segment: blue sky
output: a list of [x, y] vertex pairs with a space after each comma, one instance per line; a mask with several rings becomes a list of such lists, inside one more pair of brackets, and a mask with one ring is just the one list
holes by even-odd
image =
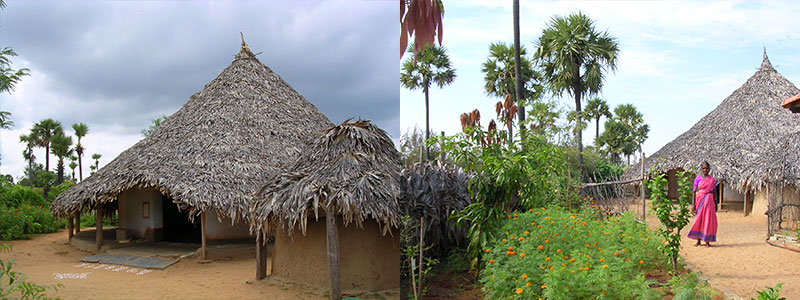
[[[795, 84], [800, 83], [800, 32], [795, 21], [800, 12], [800, 2], [778, 1], [761, 2], [745, 1], [683, 1], [521, 1], [521, 43], [531, 54], [535, 42], [551, 17], [581, 11], [595, 21], [596, 30], [605, 30], [618, 39], [620, 51], [617, 71], [607, 75], [603, 91], [599, 96], [607, 101], [612, 109], [619, 104], [632, 103], [642, 114], [652, 130], [642, 148], [646, 154], [654, 152], [689, 128], [718, 105], [758, 69], [762, 60], [764, 46], [771, 62], [778, 72]], [[431, 127], [435, 132], [444, 131], [449, 135], [460, 131], [459, 114], [479, 108], [484, 126], [495, 115], [494, 105], [499, 99], [485, 96], [481, 65], [487, 60], [489, 43], [500, 41], [511, 44], [513, 40], [512, 1], [444, 1], [444, 43], [458, 76], [454, 83], [441, 89], [431, 88]], [[404, 132], [425, 127], [424, 98], [421, 90], [412, 91], [400, 88], [400, 129]], [[594, 143], [594, 125], [584, 131], [584, 144]], [[556, 98], [562, 107], [574, 110], [574, 100], [570, 98]]]

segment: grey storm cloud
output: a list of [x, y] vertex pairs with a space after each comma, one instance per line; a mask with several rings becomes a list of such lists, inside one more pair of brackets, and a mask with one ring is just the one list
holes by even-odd
[[239, 32], [243, 32], [245, 40], [261, 61], [274, 71], [336, 123], [351, 117], [371, 119], [395, 138], [399, 137], [399, 96], [396, 47], [399, 33], [397, 4], [391, 1], [347, 1], [337, 2], [299, 1], [225, 2], [51, 1], [7, 1], [7, 7], [0, 12], [0, 45], [13, 47], [19, 55], [14, 61], [27, 60], [33, 76], [46, 73], [49, 90], [65, 98], [76, 99], [77, 103], [63, 103], [58, 99], [37, 99], [58, 107], [54, 115], [31, 116], [33, 122], [50, 117], [68, 124], [84, 122], [93, 127], [119, 126], [122, 134], [136, 133], [157, 116], [174, 113], [195, 93], [199, 91], [232, 61], [240, 46]]

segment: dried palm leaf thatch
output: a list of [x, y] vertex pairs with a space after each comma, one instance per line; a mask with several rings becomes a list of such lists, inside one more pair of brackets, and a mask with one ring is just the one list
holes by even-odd
[[267, 235], [272, 231], [271, 224], [280, 224], [292, 234], [294, 227], [298, 226], [305, 235], [307, 219], [312, 211], [316, 220], [319, 218], [318, 210], [322, 207], [323, 211], [331, 205], [336, 214], [341, 214], [346, 225], [354, 221], [360, 228], [364, 219], [373, 218], [381, 225], [384, 234], [392, 227], [397, 227], [400, 219], [398, 199], [400, 195], [400, 156], [386, 132], [365, 120], [352, 122], [348, 120], [327, 130], [302, 153], [294, 165], [285, 172], [269, 180], [255, 195], [255, 201], [251, 209], [251, 233]]
[[312, 136], [317, 136], [333, 124], [310, 103], [289, 86], [282, 78], [260, 62], [243, 42], [243, 46], [231, 64], [199, 92], [191, 96], [181, 109], [169, 117], [148, 136], [125, 151], [93, 175], [59, 195], [52, 205], [51, 211], [58, 216], [68, 216], [77, 211], [90, 211], [99, 203], [115, 202], [121, 192], [135, 188], [153, 188], [170, 197], [183, 209], [189, 209], [191, 219], [202, 211], [213, 210], [235, 222], [238, 217], [247, 220], [253, 195], [264, 179], [277, 174], [287, 161], [293, 161], [310, 141]]
[[[800, 136], [800, 114], [795, 114], [781, 106], [782, 100], [800, 92], [798, 88], [775, 70], [765, 52], [761, 66], [740, 88], [736, 90], [711, 112], [702, 118], [689, 130], [685, 132], [648, 157], [645, 162], [647, 170], [652, 166], [659, 170], [699, 168], [701, 162], [708, 161], [712, 167], [712, 175], [725, 181], [726, 185], [742, 192], [748, 189], [765, 187], [767, 183], [798, 185], [797, 171], [800, 167], [800, 162], [797, 158], [797, 147]], [[627, 179], [638, 177], [639, 168], [631, 168], [625, 172], [623, 177]], [[796, 170], [793, 174], [783, 170]]]
[[423, 163], [415, 163], [402, 171], [402, 196], [400, 204], [403, 214], [411, 217], [414, 222], [419, 222], [420, 218], [424, 218], [424, 235], [427, 240], [438, 245], [446, 243], [458, 243], [466, 237], [466, 226], [455, 226], [455, 221], [449, 219], [452, 212], [462, 210], [473, 202], [468, 189], [470, 176], [458, 167], [443, 165], [440, 161]]

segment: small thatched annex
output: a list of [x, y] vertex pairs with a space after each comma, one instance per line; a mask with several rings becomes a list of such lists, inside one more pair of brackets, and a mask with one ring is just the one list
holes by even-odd
[[[231, 64], [199, 92], [191, 96], [181, 109], [169, 117], [149, 135], [122, 153], [96, 173], [58, 196], [51, 208], [54, 215], [64, 217], [97, 210], [106, 214], [119, 210], [119, 228], [129, 231], [130, 236], [158, 241], [194, 237], [193, 241], [217, 240], [250, 238], [248, 219], [253, 196], [264, 179], [279, 173], [286, 163], [294, 160], [311, 139], [333, 125], [316, 107], [301, 96], [280, 77], [259, 61], [242, 40], [242, 47]], [[199, 215], [202, 220], [199, 225], [193, 220]]]
[[[741, 87], [736, 90], [712, 111], [698, 121], [695, 125], [646, 159], [645, 166], [649, 170], [651, 166], [669, 173], [670, 185], [670, 196], [676, 197], [675, 169], [699, 169], [701, 162], [707, 161], [712, 165], [711, 175], [719, 179], [723, 196], [722, 203], [743, 202], [745, 214], [751, 210], [753, 214], [764, 215], [769, 209], [771, 227], [780, 226], [781, 221], [786, 222], [800, 218], [797, 208], [791, 204], [800, 204], [798, 193], [800, 185], [800, 161], [798, 157], [800, 141], [800, 115], [782, 107], [783, 100], [800, 93], [799, 89], [774, 69], [765, 52], [760, 68]], [[625, 178], [638, 178], [639, 167], [626, 171]]]
[[[251, 229], [265, 241], [270, 236], [274, 236], [274, 245], [271, 275], [319, 287], [332, 286], [331, 297], [336, 298], [339, 279], [345, 291], [374, 291], [399, 287], [400, 278], [400, 253], [399, 236], [386, 233], [399, 225], [400, 217], [398, 201], [400, 193], [400, 156], [389, 136], [385, 132], [368, 121], [343, 122], [327, 130], [305, 150], [291, 168], [267, 182], [256, 195], [251, 218]], [[339, 256], [335, 266], [330, 265], [329, 256]], [[339, 269], [340, 279], [329, 276], [335, 269]], [[302, 235], [293, 230], [298, 227]]]

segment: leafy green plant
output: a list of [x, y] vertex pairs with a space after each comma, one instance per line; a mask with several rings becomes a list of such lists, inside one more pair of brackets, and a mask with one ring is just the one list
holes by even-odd
[[758, 300], [786, 300], [786, 298], [784, 297], [780, 297], [780, 291], [782, 288], [783, 283], [778, 283], [774, 288], [770, 287], [767, 287], [763, 290], [758, 292], [758, 294], [757, 298], [751, 298], [751, 300], [753, 299]]
[[423, 282], [434, 265], [438, 263], [438, 260], [420, 255], [431, 247], [420, 246], [419, 242], [420, 238], [419, 233], [420, 224], [416, 223], [408, 216], [403, 216], [401, 220], [401, 242], [403, 246], [403, 252], [405, 259], [404, 263], [408, 269], [409, 275], [412, 282], [413, 299], [420, 299], [427, 290], [423, 287]]
[[691, 183], [688, 178], [692, 174], [688, 171], [678, 171], [676, 175], [678, 183], [678, 189], [679, 197], [678, 210], [674, 212], [674, 206], [666, 194], [667, 184], [667, 180], [664, 173], [658, 173], [651, 168], [649, 178], [644, 181], [649, 190], [653, 204], [653, 209], [662, 225], [658, 233], [664, 238], [665, 242], [661, 248], [665, 255], [670, 257], [673, 268], [673, 274], [677, 274], [678, 270], [678, 255], [681, 245], [681, 237], [680, 232], [689, 222], [690, 215]]
[[476, 127], [469, 127], [466, 132], [454, 136], [439, 138], [443, 150], [452, 161], [472, 174], [469, 184], [469, 191], [473, 196], [474, 202], [461, 211], [455, 212], [452, 216], [458, 224], [467, 224], [469, 227], [467, 236], [469, 243], [468, 249], [472, 271], [477, 270], [482, 249], [486, 249], [486, 241], [495, 239], [494, 235], [507, 213], [515, 209], [525, 209], [541, 207], [555, 201], [572, 204], [580, 203], [578, 195], [571, 187], [573, 183], [568, 174], [564, 156], [560, 148], [549, 143], [545, 137], [532, 134], [525, 135], [519, 140], [513, 139], [506, 145], [499, 143], [506, 140], [504, 131], [500, 130], [485, 131]]
[[673, 300], [710, 300], [712, 296], [718, 294], [712, 289], [711, 289], [707, 282], [698, 279], [696, 273], [691, 273], [675, 276], [669, 280], [670, 288], [674, 295]]
[[[0, 299], [54, 299], [49, 297], [44, 293], [50, 289], [56, 290], [64, 286], [60, 284], [47, 286], [43, 285], [38, 285], [32, 282], [28, 281], [27, 277], [22, 273], [12, 270], [12, 266], [17, 263], [15, 259], [11, 258], [5, 261], [0, 257]], [[4, 244], [0, 244], [0, 252], [11, 252], [11, 246]]]
[[635, 216], [630, 214], [604, 219], [597, 218], [597, 212], [589, 209], [571, 210], [552, 205], [544, 208], [530, 209], [524, 213], [511, 213], [507, 222], [497, 234], [501, 237], [490, 242], [490, 246], [483, 250], [486, 256], [486, 267], [479, 280], [483, 283], [487, 299], [507, 299], [512, 298], [535, 299], [658, 299], [658, 293], [651, 289], [642, 271], [655, 268], [666, 263], [659, 249], [661, 239], [645, 226], [637, 222]]

